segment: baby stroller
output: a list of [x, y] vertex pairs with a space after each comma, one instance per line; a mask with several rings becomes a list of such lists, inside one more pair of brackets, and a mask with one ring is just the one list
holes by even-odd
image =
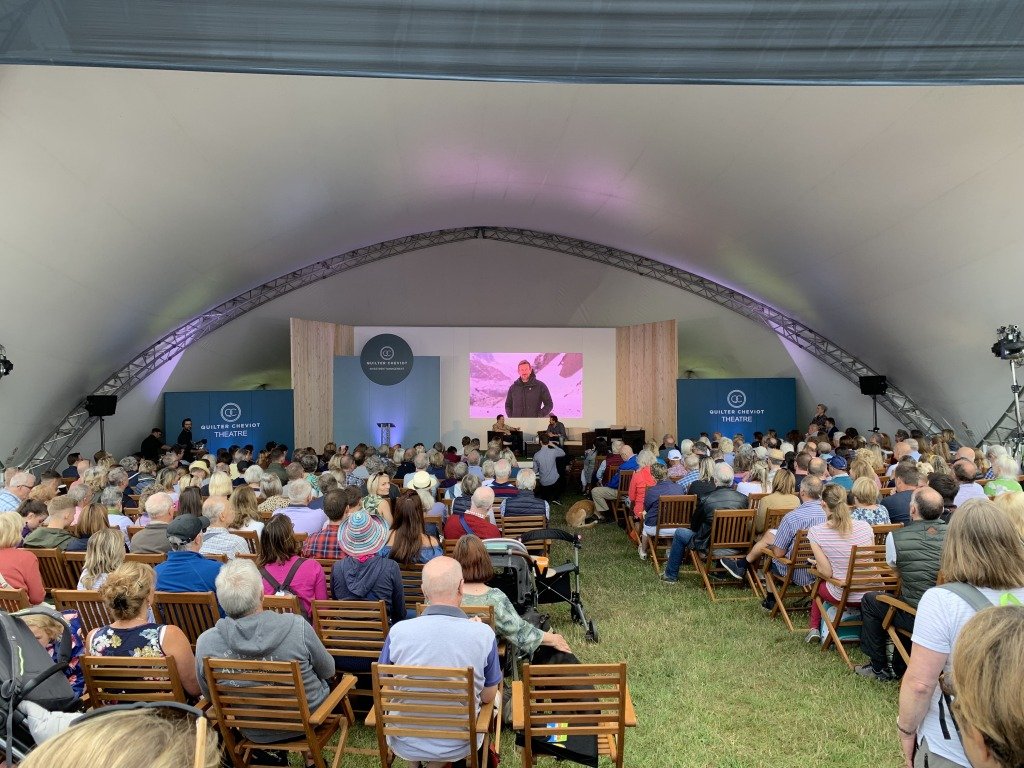
[[[35, 745], [23, 714], [16, 709], [20, 702], [29, 701], [39, 705], [50, 712], [72, 710], [79, 703], [64, 673], [71, 656], [72, 640], [70, 627], [59, 612], [43, 607], [37, 607], [14, 614], [0, 612], [0, 682], [0, 750], [5, 751], [8, 763], [13, 759], [19, 763]], [[19, 617], [31, 613], [42, 613], [61, 622], [65, 627], [58, 646], [58, 662], [54, 661]]]
[[[582, 546], [582, 538], [558, 529], [542, 529], [525, 533], [518, 539], [494, 539], [485, 541], [496, 574], [490, 585], [502, 591], [521, 614], [542, 604], [567, 603], [570, 607], [573, 621], [586, 628], [585, 640], [596, 643], [599, 639], [596, 624], [586, 616], [579, 590], [579, 551]], [[559, 565], [551, 565], [542, 573], [524, 545], [533, 542], [559, 542], [571, 545], [571, 559]]]

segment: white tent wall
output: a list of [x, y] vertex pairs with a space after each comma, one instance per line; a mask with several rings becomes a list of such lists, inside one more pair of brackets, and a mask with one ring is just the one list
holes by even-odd
[[[734, 377], [796, 377], [799, 415], [809, 417], [819, 399], [827, 402], [841, 425], [852, 425], [865, 432], [871, 425], [870, 399], [860, 395], [856, 387], [801, 349], [785, 344], [771, 331], [710, 302], [655, 281], [571, 257], [493, 241], [473, 240], [380, 261], [322, 282], [269, 303], [203, 339], [119, 402], [117, 415], [106, 420], [107, 448], [118, 454], [134, 451], [153, 425], [162, 424], [162, 391], [289, 387], [288, 318], [293, 316], [354, 325], [436, 326], [607, 327], [675, 318], [679, 322], [680, 378], [688, 371], [701, 378]], [[460, 291], [455, 281], [464, 274], [487, 277], [480, 290]], [[99, 448], [98, 427], [92, 428], [78, 448], [90, 454]], [[880, 426], [891, 433], [896, 427], [887, 413], [880, 411]]]

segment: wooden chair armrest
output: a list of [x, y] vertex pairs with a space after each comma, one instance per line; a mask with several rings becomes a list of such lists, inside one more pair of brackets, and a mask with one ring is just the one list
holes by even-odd
[[194, 705], [198, 709], [199, 709], [208, 715], [212, 705], [210, 701], [205, 697], [201, 695]]
[[820, 582], [827, 583], [841, 589], [846, 585], [842, 582], [837, 580], [832, 577], [826, 577], [815, 568], [811, 568], [809, 573], [813, 576]]
[[348, 674], [343, 676], [340, 683], [332, 690], [328, 696], [317, 709], [316, 711], [310, 714], [310, 723], [314, 725], [319, 725], [323, 723], [329, 715], [333, 712], [344, 697], [349, 693], [356, 683], [356, 676]]
[[491, 724], [491, 719], [497, 706], [500, 711], [501, 693], [499, 688], [494, 700], [488, 703], [482, 704], [478, 712], [477, 725], [477, 733], [484, 733], [492, 731]]
[[513, 681], [511, 685], [512, 721], [512, 728], [517, 731], [525, 729], [525, 713], [523, 685], [522, 681]]
[[624, 723], [626, 727], [637, 727], [637, 719], [628, 684], [627, 683], [625, 694], [625, 704]]
[[372, 705], [365, 719], [364, 723], [367, 727], [372, 728], [376, 728], [376, 711]]
[[891, 607], [905, 612], [912, 616], [916, 616], [917, 610], [905, 602], [897, 598], [887, 594], [879, 594], [876, 599], [880, 603], [887, 605]]

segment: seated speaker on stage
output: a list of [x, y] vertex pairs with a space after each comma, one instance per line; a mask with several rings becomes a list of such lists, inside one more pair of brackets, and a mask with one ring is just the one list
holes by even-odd
[[507, 423], [503, 414], [498, 414], [496, 420], [488, 434], [489, 441], [493, 438], [499, 439], [503, 445], [511, 446], [513, 450], [523, 451], [523, 436], [521, 428], [512, 426]]

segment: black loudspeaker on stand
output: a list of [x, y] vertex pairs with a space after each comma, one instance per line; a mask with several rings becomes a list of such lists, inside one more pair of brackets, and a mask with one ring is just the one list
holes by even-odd
[[886, 375], [876, 375], [874, 376], [863, 376], [859, 377], [860, 390], [862, 394], [871, 396], [873, 404], [873, 419], [874, 425], [872, 431], [877, 433], [879, 430], [877, 419], [877, 396], [886, 394], [888, 386]]
[[86, 411], [90, 417], [98, 417], [100, 421], [100, 430], [101, 450], [105, 451], [104, 417], [115, 415], [117, 400], [117, 395], [89, 395], [86, 399]]

